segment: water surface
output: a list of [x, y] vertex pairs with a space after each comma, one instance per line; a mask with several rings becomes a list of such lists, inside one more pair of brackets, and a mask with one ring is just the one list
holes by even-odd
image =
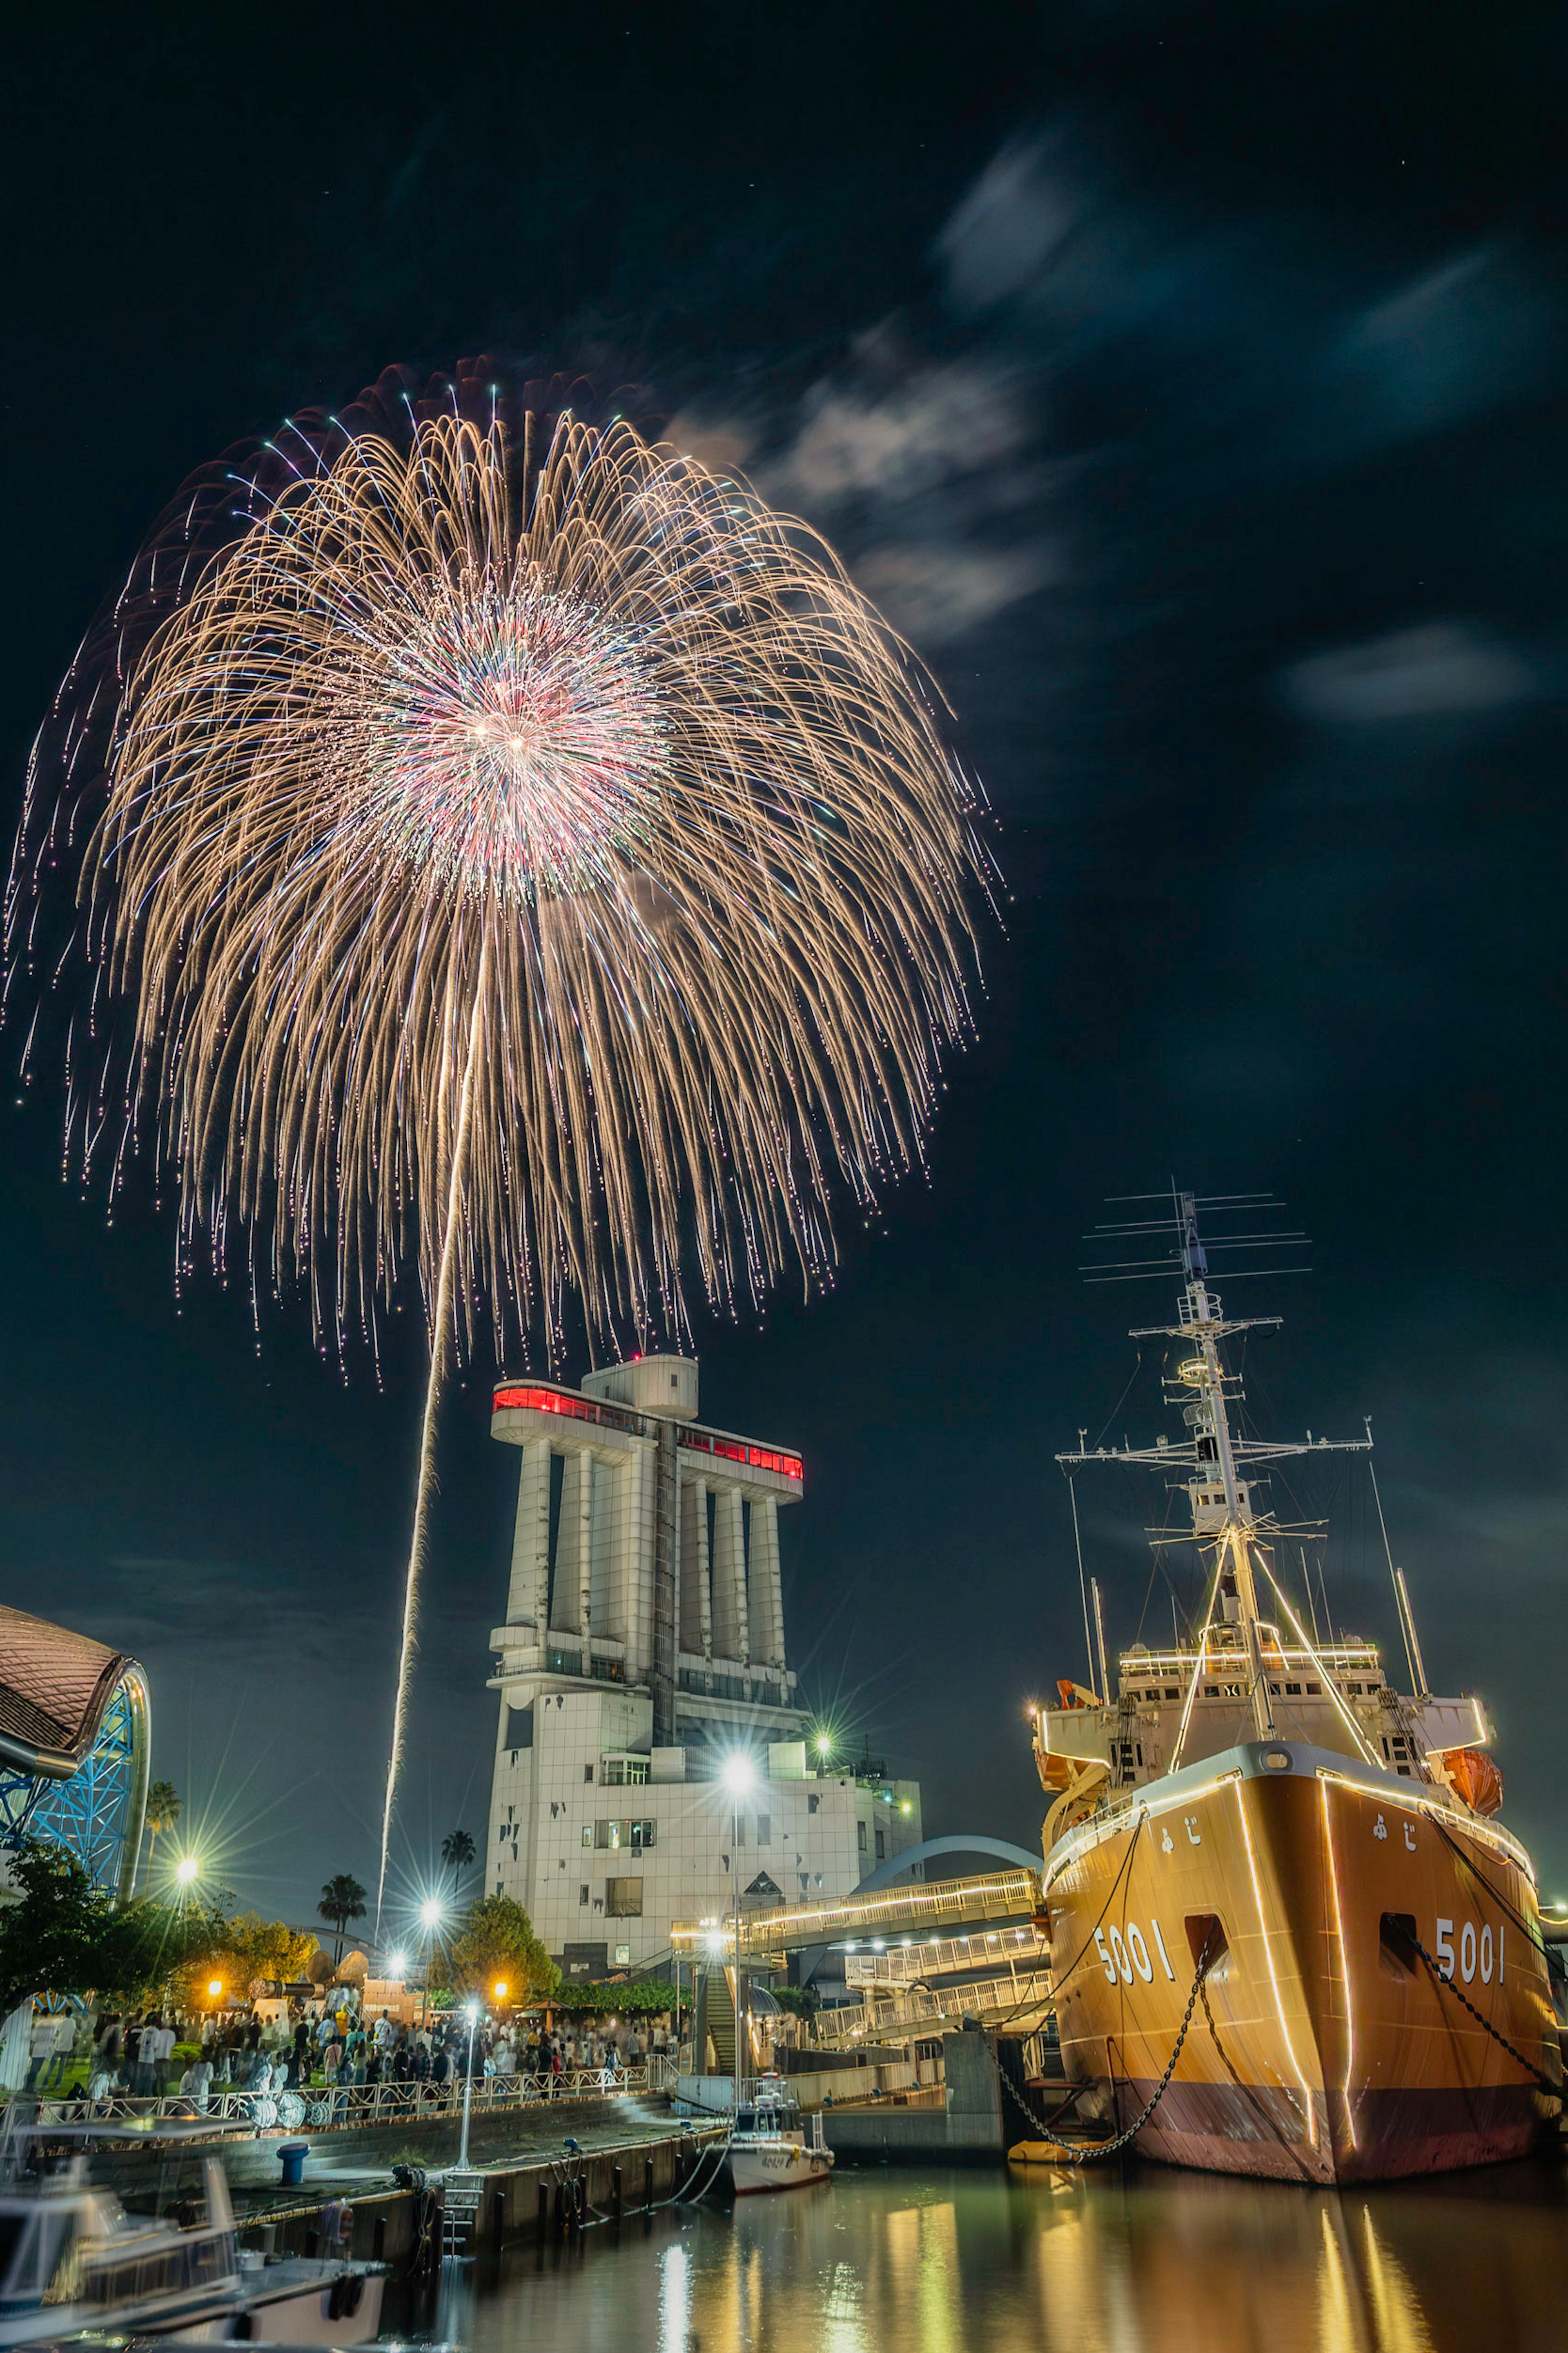
[[826, 2188], [663, 2215], [591, 2232], [567, 2250], [522, 2248], [447, 2285], [428, 2326], [484, 2353], [1558, 2353], [1568, 2342], [1568, 2196], [1558, 2170], [1519, 2165], [1414, 2185], [1333, 2194], [1145, 2168], [1126, 2174], [844, 2171]]

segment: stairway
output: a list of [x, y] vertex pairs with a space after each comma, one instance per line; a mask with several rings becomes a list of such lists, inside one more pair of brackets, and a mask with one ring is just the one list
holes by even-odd
[[707, 1972], [706, 2027], [714, 2047], [714, 2065], [718, 2073], [732, 2075], [735, 2057], [735, 2012], [732, 1971], [710, 1967]]
[[443, 2184], [443, 2253], [448, 2256], [463, 2253], [476, 2226], [484, 2191], [484, 2175], [479, 2171], [452, 2169], [445, 2175]]

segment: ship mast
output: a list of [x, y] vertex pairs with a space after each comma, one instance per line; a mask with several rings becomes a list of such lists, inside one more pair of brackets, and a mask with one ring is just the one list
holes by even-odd
[[[1173, 1216], [1121, 1228], [1123, 1233], [1174, 1232], [1177, 1250], [1163, 1262], [1173, 1271], [1177, 1257], [1184, 1282], [1175, 1325], [1133, 1328], [1129, 1336], [1182, 1341], [1189, 1350], [1165, 1385], [1183, 1402], [1191, 1440], [1178, 1446], [1102, 1448], [1058, 1454], [1058, 1462], [1068, 1472], [1098, 1461], [1164, 1469], [1175, 1461], [1188, 1468], [1187, 1488], [1196, 1543], [1215, 1546], [1210, 1601], [1200, 1636], [1194, 1683], [1201, 1674], [1212, 1639], [1226, 1650], [1246, 1649], [1249, 1703], [1258, 1737], [1273, 1738], [1276, 1729], [1262, 1636], [1268, 1634], [1276, 1651], [1281, 1648], [1278, 1629], [1259, 1615], [1253, 1557], [1259, 1524], [1244, 1469], [1254, 1462], [1324, 1451], [1370, 1452], [1370, 1441], [1313, 1440], [1284, 1443], [1236, 1439], [1229, 1425], [1228, 1399], [1242, 1395], [1237, 1379], [1225, 1370], [1219, 1343], [1235, 1334], [1280, 1325], [1279, 1316], [1226, 1319], [1210, 1282], [1207, 1252], [1198, 1227], [1198, 1197], [1172, 1188]], [[1303, 1236], [1226, 1237], [1243, 1247], [1258, 1240], [1299, 1241]], [[1140, 1279], [1117, 1272], [1110, 1279]]]

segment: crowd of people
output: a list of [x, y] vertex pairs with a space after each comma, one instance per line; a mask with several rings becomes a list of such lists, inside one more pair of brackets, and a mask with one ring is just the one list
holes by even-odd
[[[396, 2021], [386, 2010], [368, 2021], [347, 2000], [331, 2000], [296, 2019], [197, 2021], [180, 2058], [174, 2057], [179, 2036], [175, 2022], [157, 2013], [142, 2019], [105, 2018], [93, 2035], [82, 2090], [94, 2105], [117, 2098], [178, 2095], [204, 2110], [214, 2094], [237, 2092], [261, 2098], [291, 2092], [340, 2107], [384, 2105], [377, 2096], [387, 2086], [406, 2086], [411, 2106], [426, 2094], [444, 2098], [468, 2076], [498, 2093], [511, 2084], [546, 2095], [565, 2078], [579, 2090], [587, 2073], [609, 2089], [668, 2041], [667, 2030], [592, 2021], [554, 2032], [536, 2021], [469, 2023], [457, 2014], [438, 2014], [421, 2026]], [[58, 2031], [50, 2021], [48, 2034], [37, 2033], [27, 2087], [47, 2094], [61, 2064]]]

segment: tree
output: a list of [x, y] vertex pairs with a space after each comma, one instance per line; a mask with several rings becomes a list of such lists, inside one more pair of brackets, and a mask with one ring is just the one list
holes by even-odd
[[368, 1902], [366, 1890], [351, 1873], [339, 1873], [323, 1884], [318, 1915], [333, 1926], [335, 1933], [334, 1960], [341, 1960], [343, 1943], [350, 1922], [364, 1917]]
[[473, 1840], [465, 1830], [458, 1829], [448, 1834], [443, 1841], [441, 1849], [442, 1859], [452, 1871], [455, 1882], [476, 1859], [477, 1851]]
[[552, 1999], [561, 2010], [574, 2014], [652, 2017], [676, 2013], [682, 2000], [674, 1983], [666, 1980], [647, 1979], [633, 1981], [588, 1982], [580, 1980], [562, 1985]]
[[42, 1993], [95, 1997], [139, 2006], [178, 1978], [222, 1924], [195, 1903], [174, 1908], [147, 1900], [117, 1908], [73, 1855], [50, 1841], [26, 1841], [9, 1858], [10, 1877], [20, 1894], [0, 1908], [0, 2014], [8, 2014], [23, 1999]]
[[314, 1936], [279, 1921], [266, 1921], [254, 1913], [243, 1913], [231, 1920], [215, 1919], [210, 1941], [193, 1956], [184, 1974], [184, 1996], [190, 2008], [205, 2010], [214, 2000], [209, 1989], [215, 1980], [223, 1989], [217, 2000], [226, 2006], [248, 2000], [253, 1988], [264, 1981], [293, 1982], [302, 1978], [317, 1944]]
[[157, 1836], [174, 1828], [183, 1811], [183, 1799], [172, 1782], [161, 1779], [152, 1783], [147, 1793], [145, 1819], [149, 1845], [148, 1862], [150, 1877], [155, 1854], [155, 1843]]
[[528, 1914], [513, 1898], [500, 1895], [482, 1898], [469, 1908], [448, 1950], [452, 1986], [455, 1992], [490, 2000], [496, 1982], [505, 1982], [507, 2006], [525, 2005], [553, 1997], [560, 1981], [560, 1972], [534, 1932]]

